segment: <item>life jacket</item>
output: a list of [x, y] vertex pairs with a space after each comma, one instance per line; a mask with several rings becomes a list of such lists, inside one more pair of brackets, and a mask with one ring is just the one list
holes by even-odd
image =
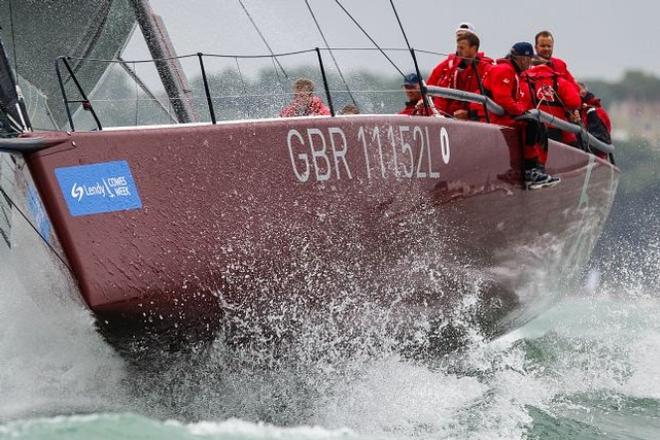
[[[577, 86], [565, 79], [551, 67], [547, 65], [538, 65], [531, 68], [524, 72], [522, 77], [529, 85], [533, 106], [560, 119], [568, 120], [571, 113], [579, 108], [581, 104], [581, 100]], [[553, 139], [569, 144], [576, 145], [577, 139], [574, 133], [564, 132], [549, 124], [549, 136]]]
[[487, 72], [484, 78], [483, 83], [485, 94], [504, 109], [506, 114], [502, 116], [498, 116], [491, 113], [491, 122], [503, 125], [511, 126], [520, 125], [515, 123], [513, 117], [520, 115], [532, 107], [529, 98], [528, 84], [520, 79], [520, 72], [516, 65], [508, 58], [497, 60], [497, 64]]
[[306, 102], [302, 102], [295, 99], [288, 105], [283, 108], [280, 113], [280, 117], [312, 116], [330, 115], [331, 113], [329, 109], [318, 96], [313, 96]]

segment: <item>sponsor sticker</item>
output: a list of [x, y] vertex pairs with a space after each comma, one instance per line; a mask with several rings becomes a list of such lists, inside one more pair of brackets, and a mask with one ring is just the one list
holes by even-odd
[[140, 209], [142, 205], [137, 188], [127, 161], [113, 161], [88, 165], [59, 168], [55, 169], [55, 174], [67, 204], [71, 216], [80, 216], [135, 209]]
[[39, 233], [45, 241], [49, 241], [51, 233], [51, 224], [40, 198], [35, 187], [30, 184], [27, 196], [27, 207], [36, 225], [36, 227]]

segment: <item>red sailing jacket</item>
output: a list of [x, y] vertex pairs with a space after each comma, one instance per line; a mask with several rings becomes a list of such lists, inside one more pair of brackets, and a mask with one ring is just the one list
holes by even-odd
[[[479, 94], [481, 93], [480, 82], [483, 82], [484, 77], [494, 66], [494, 61], [488, 57], [482, 56], [477, 56], [473, 62], [456, 57], [454, 62], [450, 62], [444, 74], [440, 79], [438, 86], [456, 89]], [[458, 110], [470, 110], [471, 106], [466, 102], [437, 97], [433, 99], [436, 107], [441, 112], [451, 115]]]
[[[581, 99], [577, 85], [569, 81], [556, 72], [547, 64], [532, 67], [523, 73], [521, 78], [528, 83], [530, 91], [532, 92], [531, 98], [532, 102], [535, 107], [560, 119], [568, 120], [568, 114], [572, 113], [581, 106]], [[577, 143], [577, 138], [575, 134], [568, 132], [561, 132], [561, 138], [562, 142], [573, 145]], [[549, 128], [553, 128], [550, 124]]]
[[567, 121], [566, 112], [572, 112], [580, 107], [581, 103], [581, 99], [577, 86], [564, 78], [547, 65], [539, 65], [530, 68], [522, 74], [522, 78], [529, 83], [530, 90], [534, 93], [532, 101], [537, 108]]
[[432, 111], [429, 107], [428, 112], [425, 108], [421, 100], [406, 101], [406, 106], [398, 114], [413, 116], [429, 116], [433, 115]]
[[429, 76], [426, 81], [427, 85], [439, 86], [441, 82], [444, 82], [446, 77], [449, 70], [454, 64], [458, 62], [456, 54], [450, 54], [447, 58], [440, 63], [434, 68]]
[[399, 113], [399, 114], [412, 116], [417, 114], [417, 110], [416, 104], [420, 101], [418, 100], [413, 100], [411, 101], [407, 101], [405, 107]]
[[551, 57], [547, 65], [552, 68], [559, 75], [566, 80], [572, 83], [577, 84], [575, 79], [572, 74], [568, 71], [566, 63], [562, 60], [558, 58]]
[[329, 109], [318, 96], [312, 96], [308, 103], [303, 102], [295, 99], [281, 110], [280, 117], [312, 116], [329, 115], [331, 114]]
[[[611, 139], [604, 139], [602, 135], [600, 136], [591, 129], [589, 118], [590, 111], [594, 109], [597, 116], [605, 127], [607, 131], [608, 137], [611, 133], [612, 127], [611, 121], [608, 114], [601, 105], [600, 99], [589, 92], [582, 100], [583, 105], [580, 109], [580, 114], [583, 126], [594, 135], [604, 141], [611, 141]], [[597, 156], [604, 159], [607, 158], [607, 154], [598, 150], [594, 150], [593, 153]]]
[[484, 79], [484, 87], [487, 93], [493, 101], [503, 107], [507, 114], [503, 116], [498, 116], [491, 113], [491, 122], [503, 125], [512, 126], [517, 125], [512, 116], [517, 116], [532, 108], [528, 87], [526, 83], [520, 81], [520, 76], [510, 59], [505, 58], [497, 60], [497, 64], [487, 73]]
[[581, 112], [582, 119], [585, 126], [586, 124], [587, 115], [586, 111], [591, 107], [595, 108], [599, 118], [603, 121], [609, 133], [612, 131], [612, 126], [610, 118], [608, 114], [602, 106], [600, 99], [590, 93], [581, 101], [586, 105], [582, 107]]

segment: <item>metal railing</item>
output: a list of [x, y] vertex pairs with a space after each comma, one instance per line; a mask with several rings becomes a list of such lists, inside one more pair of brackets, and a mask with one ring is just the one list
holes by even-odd
[[[536, 109], [532, 109], [514, 119], [519, 120], [533, 120], [556, 127], [560, 129], [580, 136], [585, 145], [607, 154], [612, 154], [615, 150], [614, 145], [608, 144], [595, 137], [581, 126], [559, 118], [546, 112]], [[446, 88], [434, 86], [428, 86], [427, 89], [429, 95], [479, 104], [484, 105], [487, 110], [496, 115], [501, 116], [505, 114], [504, 109], [487, 96], [455, 89]]]
[[[212, 124], [217, 124], [217, 119], [204, 59], [209, 58], [246, 59], [273, 58], [315, 53], [322, 80], [327, 102], [332, 116], [336, 115], [323, 57], [321, 51], [346, 51], [353, 50], [360, 51], [375, 50], [372, 48], [317, 48], [282, 53], [262, 55], [212, 54], [197, 53], [178, 56], [175, 59], [197, 58], [203, 84], [206, 103]], [[77, 103], [82, 105], [83, 109], [90, 111], [99, 131], [103, 129], [101, 122], [91, 102], [77, 78], [69, 62], [71, 60], [111, 63], [130, 64], [152, 63], [156, 61], [167, 61], [175, 58], [136, 60], [127, 61], [120, 59], [109, 60], [85, 58], [59, 57], [55, 62], [55, 67], [66, 110], [68, 120], [71, 130], [75, 131], [70, 105]], [[585, 145], [608, 154], [614, 153], [615, 147], [598, 139], [586, 131], [583, 127], [558, 118], [535, 108], [516, 118], [520, 120], [534, 120], [579, 135]], [[424, 92], [429, 95], [467, 102], [483, 105], [487, 121], [489, 112], [501, 116], [506, 113], [504, 109], [487, 96], [455, 89], [433, 86], [426, 86]], [[68, 98], [60, 66], [62, 63], [82, 99], [72, 100]], [[411, 49], [413, 56], [416, 52], [441, 56], [447, 54], [417, 49]], [[407, 51], [407, 49], [393, 48], [385, 48], [379, 50], [398, 51]]]

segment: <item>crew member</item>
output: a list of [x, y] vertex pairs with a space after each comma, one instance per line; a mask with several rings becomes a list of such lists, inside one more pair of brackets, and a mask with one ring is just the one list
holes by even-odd
[[318, 96], [314, 95], [314, 83], [310, 79], [300, 78], [293, 83], [293, 91], [294, 95], [292, 101], [280, 111], [280, 117], [313, 116], [332, 115], [329, 109]]
[[[581, 99], [581, 106], [578, 113], [576, 122], [581, 122], [588, 132], [598, 139], [608, 144], [611, 144], [611, 134], [612, 126], [610, 118], [606, 110], [602, 107], [600, 99], [590, 92], [584, 83], [578, 82], [579, 92]], [[603, 159], [607, 158], [607, 154], [599, 150], [594, 150], [594, 154]]]
[[553, 56], [554, 44], [554, 38], [551, 32], [547, 31], [542, 31], [536, 34], [535, 39], [535, 48], [537, 56], [542, 60], [544, 60], [548, 65], [551, 68], [562, 77], [570, 82], [576, 84], [576, 81], [571, 73], [568, 71], [566, 63], [562, 60]]
[[[476, 34], [469, 32], [465, 32], [457, 39], [457, 56], [454, 61], [449, 64], [447, 73], [438, 86], [456, 89], [474, 93], [483, 93], [483, 79], [485, 75], [494, 65], [493, 60], [479, 53], [480, 40]], [[436, 97], [434, 101], [437, 109], [441, 112], [452, 116], [458, 119], [466, 119], [476, 120], [483, 119], [484, 109], [479, 106], [472, 106], [467, 102]]]
[[[457, 28], [455, 34], [456, 34], [457, 46], [455, 53], [451, 54], [434, 68], [427, 79], [426, 84], [429, 85], [439, 86], [441, 82], [446, 82], [446, 77], [450, 68], [456, 61], [459, 52], [458, 43], [459, 38], [467, 34], [472, 34], [477, 35], [474, 25], [468, 22], [461, 22]], [[480, 55], [483, 56], [482, 52]]]
[[419, 78], [416, 73], [412, 73], [405, 76], [402, 86], [407, 97], [407, 101], [404, 108], [398, 113], [401, 114], [413, 116], [432, 115], [432, 109], [428, 106], [424, 106], [423, 99], [419, 86]]
[[[572, 115], [581, 105], [581, 99], [576, 85], [562, 77], [544, 62], [531, 67], [523, 73], [522, 78], [528, 83], [531, 94], [531, 99], [533, 106], [562, 120], [570, 120]], [[577, 146], [577, 137], [574, 133], [563, 131], [549, 124], [547, 128], [547, 134], [549, 138], [573, 146]]]
[[522, 73], [530, 67], [534, 53], [532, 45], [527, 42], [520, 42], [513, 45], [509, 54], [503, 59], [497, 60], [497, 65], [490, 70], [483, 81], [487, 93], [493, 101], [503, 107], [506, 114], [502, 116], [492, 115], [492, 122], [520, 129], [522, 136], [525, 186], [529, 189], [536, 189], [555, 185], [560, 182], [559, 178], [551, 176], [544, 170], [547, 157], [547, 139], [542, 139], [540, 126], [533, 121], [516, 121], [514, 118], [523, 114], [532, 107], [529, 88], [526, 82], [521, 80]]

